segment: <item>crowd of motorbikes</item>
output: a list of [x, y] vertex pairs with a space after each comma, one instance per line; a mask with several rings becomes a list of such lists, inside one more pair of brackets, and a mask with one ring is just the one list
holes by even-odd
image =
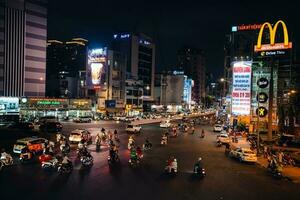
[[[37, 152], [32, 152], [27, 148], [25, 147], [20, 154], [19, 159], [22, 164], [34, 161], [36, 157], [37, 157], [42, 169], [49, 171], [56, 171], [61, 174], [70, 174], [73, 168], [73, 162], [68, 158], [71, 151], [71, 147], [68, 141], [64, 135], [58, 133], [56, 136], [56, 142], [51, 141], [45, 144], [42, 154], [37, 156]], [[107, 160], [109, 166], [112, 167], [120, 164], [120, 159], [118, 154], [118, 150], [120, 142], [116, 129], [113, 133], [102, 128], [101, 130], [101, 134], [98, 133], [95, 138], [96, 151], [100, 151], [102, 145], [107, 145], [109, 148], [109, 152]], [[153, 146], [147, 137], [143, 145], [139, 147], [132, 134], [128, 140], [128, 149], [130, 152], [129, 165], [133, 168], [139, 167], [141, 165], [143, 157], [143, 152], [150, 150]], [[77, 160], [80, 161], [82, 168], [90, 168], [93, 164], [94, 159], [87, 147], [87, 143], [83, 137], [77, 146]], [[164, 170], [167, 174], [174, 175], [178, 172], [178, 162], [176, 158], [172, 156], [167, 160], [165, 170]], [[13, 164], [13, 159], [11, 155], [7, 153], [2, 148], [0, 163], [0, 172], [4, 166], [8, 166]], [[166, 146], [171, 133], [171, 137], [177, 137], [178, 135], [176, 127], [172, 127], [171, 129], [162, 135], [160, 145]], [[202, 166], [202, 161], [200, 157], [196, 163], [193, 170], [193, 174], [198, 177], [202, 177], [206, 175], [205, 170]], [[179, 125], [178, 130], [182, 132], [187, 132], [189, 128], [187, 125]], [[195, 128], [191, 126], [191, 134], [195, 134]], [[204, 129], [199, 137], [204, 138]]]

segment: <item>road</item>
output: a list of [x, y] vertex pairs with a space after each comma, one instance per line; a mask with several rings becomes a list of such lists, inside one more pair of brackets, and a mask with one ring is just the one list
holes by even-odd
[[[75, 153], [72, 152], [71, 157], [75, 166], [73, 172], [69, 175], [60, 175], [55, 172], [44, 172], [38, 164], [16, 165], [5, 169], [0, 175], [0, 199], [103, 199], [107, 198], [112, 199], [178, 199], [187, 200], [191, 199], [217, 200], [226, 199], [230, 200], [239, 199], [248, 200], [265, 199], [299, 199], [299, 186], [286, 180], [277, 180], [270, 176], [265, 170], [255, 165], [239, 163], [238, 161], [227, 158], [224, 154], [224, 149], [215, 147], [215, 133], [211, 132], [212, 128], [208, 126], [196, 127], [196, 135], [182, 134], [177, 138], [170, 139], [168, 145], [164, 147], [160, 146], [160, 138], [163, 131], [158, 125], [145, 125], [141, 135], [136, 136], [137, 143], [142, 144], [147, 136], [154, 145], [152, 150], [144, 152], [144, 158], [141, 168], [133, 169], [128, 165], [129, 153], [127, 146], [128, 136], [124, 131], [125, 124], [120, 123], [108, 122], [100, 125], [106, 129], [118, 129], [121, 140], [120, 154], [121, 162], [121, 168], [110, 170], [107, 163], [107, 148], [103, 148], [100, 152], [96, 152], [94, 144], [89, 146], [95, 159], [94, 166], [88, 170], [81, 169], [79, 162], [75, 160]], [[165, 161], [170, 155], [174, 155], [178, 160], [179, 172], [177, 176], [173, 178], [167, 176], [162, 173], [165, 166]], [[208, 176], [201, 180], [196, 180], [191, 177], [192, 168], [194, 163], [200, 155], [203, 159]], [[72, 129], [85, 127], [91, 131], [94, 136], [99, 129], [99, 124], [80, 124], [66, 123], [63, 128], [66, 135]], [[206, 136], [203, 140], [198, 137], [202, 128], [206, 130]]]

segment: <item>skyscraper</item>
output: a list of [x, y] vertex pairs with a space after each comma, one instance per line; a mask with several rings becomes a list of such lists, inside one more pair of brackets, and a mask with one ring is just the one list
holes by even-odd
[[0, 0], [0, 96], [45, 96], [46, 56], [47, 21], [47, 0]]
[[155, 62], [155, 45], [152, 39], [142, 34], [136, 34], [126, 33], [124, 34], [116, 34], [113, 36], [112, 49], [120, 52], [126, 55], [127, 61], [127, 72], [131, 74], [133, 77], [143, 81], [144, 87], [143, 99], [144, 105], [154, 101], [154, 84]]
[[84, 71], [86, 70], [87, 56], [87, 45], [88, 41], [82, 38], [74, 38], [71, 40], [66, 42], [62, 42], [57, 40], [48, 40], [47, 45], [47, 70], [46, 75], [47, 79], [46, 90], [46, 95], [50, 97], [82, 97], [80, 90], [79, 92], [80, 78], [80, 72]]
[[196, 102], [196, 103], [200, 103], [201, 102], [201, 98], [205, 97], [205, 78], [206, 80], [205, 72], [206, 74], [205, 59], [204, 53], [202, 50], [194, 48], [188, 47], [182, 47], [178, 52], [178, 62], [179, 70], [185, 71], [184, 72], [185, 76], [186, 75], [194, 81], [194, 85], [192, 91], [192, 100]]

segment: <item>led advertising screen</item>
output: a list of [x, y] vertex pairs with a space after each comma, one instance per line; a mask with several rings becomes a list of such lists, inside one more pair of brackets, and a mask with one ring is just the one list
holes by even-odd
[[105, 48], [103, 49], [93, 49], [88, 52], [88, 58], [87, 77], [87, 86], [92, 89], [99, 88], [105, 83], [106, 79], [106, 56], [107, 56], [106, 52], [107, 52]]
[[232, 69], [233, 73], [233, 77], [232, 96], [232, 114], [235, 115], [249, 115], [250, 113], [251, 99], [251, 68], [252, 62], [248, 61], [243, 61], [239, 62], [235, 62]]

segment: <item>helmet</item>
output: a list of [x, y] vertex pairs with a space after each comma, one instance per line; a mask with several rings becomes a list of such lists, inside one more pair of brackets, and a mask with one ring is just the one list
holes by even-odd
[[198, 161], [201, 161], [203, 159], [200, 157], [199, 156]]

